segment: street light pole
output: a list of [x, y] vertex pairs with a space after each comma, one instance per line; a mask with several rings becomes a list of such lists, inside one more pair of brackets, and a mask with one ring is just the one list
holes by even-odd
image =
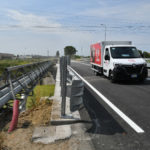
[[104, 26], [105, 30], [105, 42], [106, 40], [106, 34], [107, 28], [106, 24], [102, 24], [100, 25]]

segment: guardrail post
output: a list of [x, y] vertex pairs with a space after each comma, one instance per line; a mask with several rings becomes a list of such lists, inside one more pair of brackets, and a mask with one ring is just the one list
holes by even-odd
[[[60, 62], [59, 60], [60, 67], [59, 65], [60, 69], [60, 85], [62, 88], [62, 59], [64, 58], [60, 57]], [[61, 92], [61, 94], [62, 94], [62, 93]]]
[[67, 75], [67, 59], [64, 55], [61, 59], [62, 59], [61, 62], [60, 66], [61, 64], [62, 68], [61, 66], [61, 77], [62, 75], [61, 80], [62, 80], [61, 83], [62, 81], [61, 86], [61, 92], [62, 96], [61, 111], [61, 115], [62, 117], [65, 116], [66, 104], [66, 89]]
[[67, 65], [70, 65], [70, 56], [68, 54], [67, 59]]

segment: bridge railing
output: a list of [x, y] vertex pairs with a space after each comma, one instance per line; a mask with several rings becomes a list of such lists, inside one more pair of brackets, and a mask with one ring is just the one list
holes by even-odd
[[[36, 85], [38, 81], [47, 71], [51, 65], [52, 63], [49, 61], [42, 61], [44, 62], [40, 62], [31, 64], [15, 66], [6, 68], [4, 73], [3, 76], [2, 78], [1, 76], [1, 81], [2, 85], [0, 87], [0, 108], [2, 108], [9, 100], [13, 100], [17, 98], [17, 96], [16, 96], [19, 92], [20, 96], [22, 94], [26, 95], [30, 93], [35, 85]], [[20, 97], [18, 98], [19, 100], [20, 98]], [[23, 102], [22, 100], [21, 102]]]

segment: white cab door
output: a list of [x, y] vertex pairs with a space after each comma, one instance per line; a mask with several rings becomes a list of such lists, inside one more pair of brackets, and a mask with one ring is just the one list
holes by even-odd
[[108, 48], [105, 48], [104, 52], [103, 65], [103, 73], [105, 76], [109, 76], [110, 62], [110, 53]]

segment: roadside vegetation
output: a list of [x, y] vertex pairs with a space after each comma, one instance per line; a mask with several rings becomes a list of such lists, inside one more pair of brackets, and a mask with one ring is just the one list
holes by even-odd
[[150, 64], [150, 60], [146, 60], [148, 64], [149, 62]]
[[41, 126], [46, 126], [50, 124], [50, 118], [52, 107], [52, 105], [53, 101], [48, 99], [48, 97], [50, 97], [54, 95], [54, 91], [55, 85], [53, 84], [49, 85], [37, 85], [34, 90], [34, 94], [33, 95], [28, 97], [26, 107], [27, 105], [27, 110], [19, 115], [18, 125], [17, 126], [17, 130], [14, 131], [10, 134], [7, 133], [7, 131], [9, 127], [9, 123], [5, 125], [5, 126], [0, 133], [0, 150], [11, 149], [15, 150], [16, 149], [20, 149], [22, 148], [22, 144], [25, 140], [28, 144], [27, 145], [25, 144], [23, 145], [27, 148], [24, 149], [30, 149], [31, 145], [32, 146], [36, 149], [39, 149], [36, 147], [41, 147], [41, 145], [32, 144], [30, 141], [33, 131], [34, 127]]
[[26, 109], [31, 109], [38, 106], [40, 104], [41, 98], [42, 97], [50, 97], [54, 95], [54, 93], [55, 85], [53, 84], [51, 85], [37, 85], [34, 90], [33, 93], [33, 95], [28, 97], [26, 107], [28, 108]]
[[20, 60], [16, 60], [7, 59], [3, 60], [0, 60], [0, 75], [3, 73], [5, 68], [13, 66], [21, 65], [28, 64], [39, 61], [40, 60], [34, 59], [30, 59]]
[[[26, 106], [27, 108], [27, 110], [19, 115], [18, 125], [17, 126], [17, 130], [16, 130], [10, 134], [7, 133], [7, 131], [9, 127], [10, 121], [5, 124], [4, 125], [4, 126], [0, 128], [0, 150], [11, 149], [12, 149], [12, 144], [13, 146], [15, 141], [16, 143], [17, 141], [16, 146], [20, 147], [23, 145], [19, 144], [21, 145], [17, 144], [20, 143], [20, 139], [22, 139], [22, 143], [26, 140], [24, 139], [30, 139], [33, 131], [33, 127], [38, 126], [47, 126], [50, 122], [50, 118], [52, 105], [53, 101], [48, 98], [54, 95], [55, 84], [51, 83], [49, 84], [51, 85], [37, 85], [34, 89], [33, 95], [28, 97]], [[43, 60], [35, 59], [27, 59], [25, 60], [0, 60], [0, 75], [1, 75], [6, 67], [21, 65], [28, 64], [41, 61]], [[32, 144], [33, 143], [29, 141], [31, 140], [28, 140], [28, 141], [30, 145], [27, 149], [30, 149], [30, 147]], [[10, 136], [16, 137], [17, 140], [16, 140]], [[11, 100], [10, 102], [10, 106], [13, 104]], [[15, 147], [14, 145], [14, 149], [18, 149]], [[11, 140], [14, 139], [14, 141]]]

